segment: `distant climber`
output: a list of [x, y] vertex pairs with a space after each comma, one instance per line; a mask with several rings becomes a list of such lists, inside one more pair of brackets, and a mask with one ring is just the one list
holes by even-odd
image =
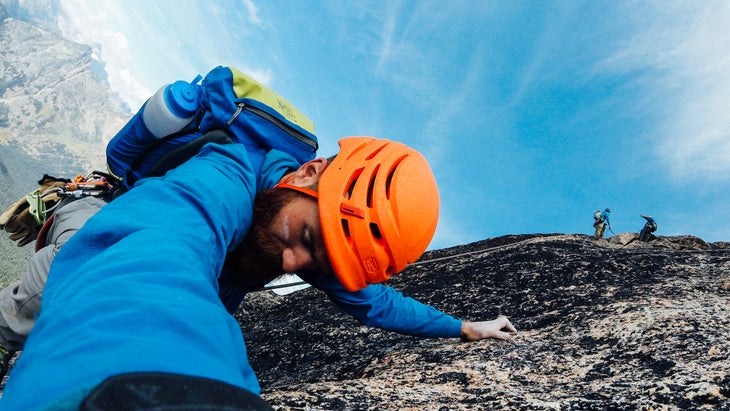
[[651, 240], [654, 237], [652, 233], [656, 231], [658, 227], [656, 221], [650, 216], [641, 214], [641, 217], [647, 221], [646, 222], [640, 233], [639, 238], [640, 241], [647, 242]]
[[594, 213], [594, 223], [593, 225], [595, 229], [594, 236], [597, 239], [602, 239], [604, 235], [606, 227], [611, 228], [609, 218], [611, 210], [607, 207], [604, 211], [598, 210]]

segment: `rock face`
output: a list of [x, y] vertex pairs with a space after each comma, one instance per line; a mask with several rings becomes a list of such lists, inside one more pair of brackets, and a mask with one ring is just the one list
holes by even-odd
[[239, 314], [252, 364], [263, 386], [263, 397], [277, 409], [430, 410], [466, 409], [593, 410], [616, 409], [730, 409], [730, 243], [707, 243], [696, 237], [658, 237], [649, 243], [594, 240], [584, 235], [527, 235], [502, 237], [426, 254], [421, 261], [391, 280], [392, 287], [455, 316], [471, 320], [488, 320], [505, 313], [519, 330], [510, 342], [492, 340], [464, 343], [456, 339], [419, 339], [361, 326], [330, 303], [321, 292], [310, 288], [283, 297], [261, 292], [246, 297]]
[[49, 163], [64, 163], [76, 173], [84, 173], [105, 165], [104, 150], [106, 143], [124, 124], [130, 115], [122, 112], [121, 105], [112, 98], [103, 79], [94, 74], [93, 66], [100, 63], [94, 59], [90, 47], [66, 40], [57, 35], [25, 22], [10, 17], [0, 20], [0, 146], [14, 148], [30, 157], [43, 159], [47, 168]]
[[470, 320], [488, 320], [504, 313], [519, 330], [510, 341], [487, 340], [465, 343], [455, 339], [420, 339], [362, 326], [331, 304], [321, 292], [310, 288], [283, 296], [261, 291], [248, 296], [236, 315], [246, 338], [250, 360], [259, 377], [265, 398], [275, 409], [290, 410], [501, 410], [644, 410], [709, 409], [730, 410], [730, 243], [707, 243], [693, 236], [659, 237], [647, 244], [618, 238], [596, 241], [585, 235], [539, 234], [501, 237], [429, 253], [390, 282], [394, 288], [457, 317]]

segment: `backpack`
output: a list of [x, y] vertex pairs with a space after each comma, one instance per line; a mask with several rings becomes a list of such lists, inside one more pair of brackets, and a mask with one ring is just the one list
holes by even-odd
[[594, 224], [596, 224], [604, 221], [601, 216], [601, 215], [603, 211], [601, 210], [596, 210], [598, 211], [594, 212]]
[[209, 72], [198, 86], [199, 76], [190, 83], [180, 81], [164, 86], [148, 100], [125, 126], [110, 141], [106, 150], [109, 173], [121, 182], [124, 189], [129, 189], [142, 177], [161, 175], [192, 157], [208, 142], [223, 144], [231, 142], [244, 144], [257, 173], [267, 152], [271, 150], [277, 150], [288, 153], [301, 164], [313, 159], [318, 148], [318, 141], [315, 135], [313, 122], [285, 99], [272, 90], [234, 68], [219, 66]]

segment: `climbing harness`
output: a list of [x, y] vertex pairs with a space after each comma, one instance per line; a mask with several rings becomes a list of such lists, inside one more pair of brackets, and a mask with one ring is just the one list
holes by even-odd
[[[38, 213], [33, 215], [41, 226], [36, 239], [36, 252], [46, 245], [48, 231], [53, 223], [54, 217], [53, 212], [63, 204], [85, 197], [96, 197], [107, 201], [111, 201], [121, 189], [119, 182], [108, 174], [97, 171], [93, 171], [88, 176], [78, 175], [73, 180], [59, 187], [48, 189], [38, 195], [39, 203], [43, 205], [38, 208]], [[58, 200], [53, 206], [46, 209], [44, 199], [55, 195]], [[28, 202], [32, 204], [30, 200]]]
[[[97, 171], [93, 171], [89, 175], [85, 176], [80, 174], [75, 177], [74, 180], [60, 187], [49, 189], [40, 195], [41, 198], [54, 194], [62, 199], [67, 198], [72, 198], [77, 199], [91, 196], [109, 200], [111, 199], [118, 185], [117, 180], [112, 177], [108, 174]], [[44, 211], [46, 214], [50, 213], [63, 202], [59, 201], [52, 207]]]

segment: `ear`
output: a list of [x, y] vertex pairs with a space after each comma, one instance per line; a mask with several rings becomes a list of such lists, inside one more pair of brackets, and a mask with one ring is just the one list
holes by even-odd
[[328, 165], [328, 160], [325, 158], [317, 158], [302, 165], [292, 174], [288, 183], [295, 186], [302, 187], [310, 187], [317, 184], [321, 175]]

